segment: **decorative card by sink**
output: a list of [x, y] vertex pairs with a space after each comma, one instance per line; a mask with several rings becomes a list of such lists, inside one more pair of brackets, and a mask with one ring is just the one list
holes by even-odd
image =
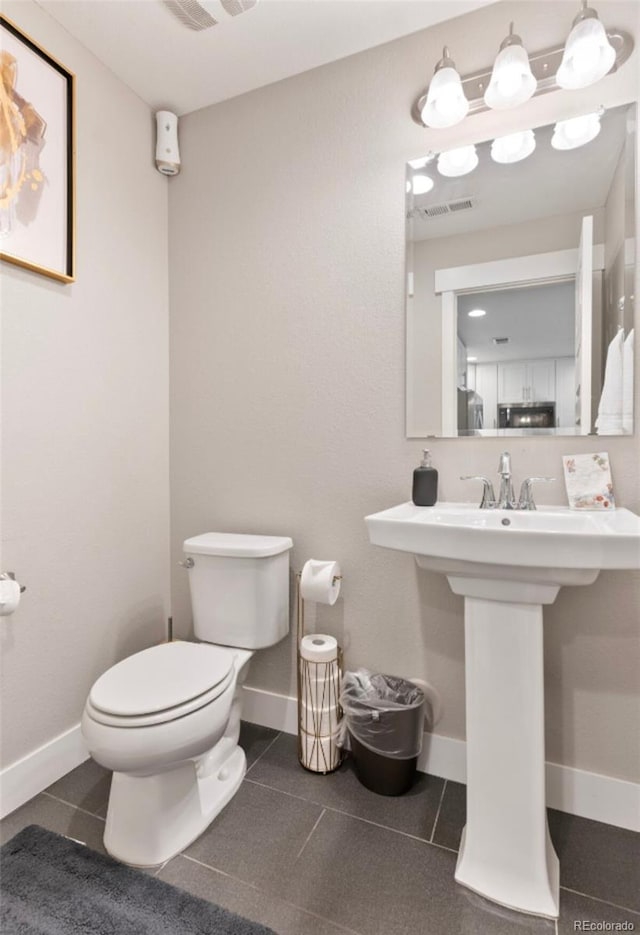
[[570, 508], [588, 510], [615, 509], [615, 505], [608, 452], [563, 456], [563, 462], [565, 482]]

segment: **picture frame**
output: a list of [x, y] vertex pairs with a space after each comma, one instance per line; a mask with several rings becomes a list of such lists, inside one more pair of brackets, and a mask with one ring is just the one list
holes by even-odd
[[75, 75], [53, 57], [5, 16], [0, 13], [0, 92], [2, 105], [0, 116], [4, 124], [0, 139], [0, 259], [63, 283], [75, 282]]

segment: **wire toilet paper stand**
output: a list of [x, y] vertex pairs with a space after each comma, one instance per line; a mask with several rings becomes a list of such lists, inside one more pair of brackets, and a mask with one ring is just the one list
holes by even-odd
[[[308, 771], [325, 774], [335, 771], [342, 763], [342, 749], [337, 744], [339, 723], [342, 716], [342, 710], [339, 703], [341, 686], [342, 650], [338, 645], [334, 658], [323, 661], [313, 661], [302, 656], [301, 647], [305, 636], [304, 601], [301, 591], [301, 571], [296, 576], [297, 616], [297, 676], [298, 698], [298, 758], [301, 765]], [[335, 575], [333, 581], [334, 585], [343, 575]]]

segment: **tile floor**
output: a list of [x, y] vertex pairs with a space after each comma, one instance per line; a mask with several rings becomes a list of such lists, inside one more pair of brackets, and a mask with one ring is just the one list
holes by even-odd
[[[561, 919], [556, 923], [503, 910], [455, 884], [453, 876], [465, 811], [464, 786], [422, 774], [411, 793], [397, 798], [378, 796], [359, 784], [348, 761], [334, 774], [324, 777], [307, 773], [297, 763], [295, 737], [245, 723], [240, 738], [250, 764], [245, 780], [234, 800], [192, 846], [155, 872], [162, 879], [270, 927], [279, 935], [500, 935], [507, 933], [546, 933], [562, 935], [577, 931], [615, 931], [614, 923], [633, 923], [621, 930], [640, 931], [640, 835], [550, 810], [550, 830], [561, 861]], [[0, 840], [6, 840], [27, 824], [35, 823], [81, 841], [101, 852], [110, 774], [89, 760], [1, 822]]]

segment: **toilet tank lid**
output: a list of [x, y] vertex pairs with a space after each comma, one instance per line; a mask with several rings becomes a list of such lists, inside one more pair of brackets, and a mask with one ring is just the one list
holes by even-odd
[[285, 537], [211, 532], [186, 539], [183, 544], [183, 552], [191, 554], [198, 554], [254, 558], [273, 556], [289, 550], [293, 547], [292, 538]]

